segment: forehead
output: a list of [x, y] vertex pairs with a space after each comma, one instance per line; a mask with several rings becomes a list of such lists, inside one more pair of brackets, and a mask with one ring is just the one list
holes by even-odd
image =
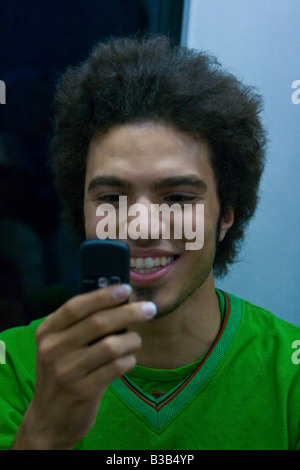
[[150, 123], [141, 125], [125, 125], [112, 128], [106, 135], [94, 138], [89, 147], [87, 163], [86, 182], [97, 175], [116, 175], [134, 179], [140, 178], [145, 179], [189, 173], [204, 177], [213, 177], [213, 172], [209, 162], [209, 150], [205, 141], [197, 140], [186, 134], [168, 126]]

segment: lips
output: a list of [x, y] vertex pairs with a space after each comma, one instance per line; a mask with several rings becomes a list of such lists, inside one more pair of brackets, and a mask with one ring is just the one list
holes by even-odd
[[131, 282], [142, 283], [152, 283], [158, 281], [167, 275], [173, 268], [177, 261], [179, 257], [176, 255], [170, 255], [170, 253], [152, 253], [150, 256], [150, 253], [144, 254], [137, 254], [133, 253], [130, 260], [130, 278]]
[[168, 257], [165, 256], [161, 257], [150, 257], [142, 258], [144, 257], [132, 258], [130, 260], [130, 266], [134, 271], [139, 273], [142, 274], [156, 271], [157, 270], [170, 264], [175, 258], [174, 256]]

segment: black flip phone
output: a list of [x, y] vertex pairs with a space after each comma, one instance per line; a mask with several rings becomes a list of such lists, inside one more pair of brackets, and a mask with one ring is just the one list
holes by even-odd
[[[129, 246], [124, 242], [108, 240], [102, 240], [96, 239], [83, 242], [80, 248], [80, 292], [85, 293], [100, 288], [106, 287], [110, 285], [120, 283], [125, 284], [129, 284], [130, 254]], [[124, 333], [128, 330], [124, 329], [115, 333]], [[129, 303], [127, 299], [124, 303]]]
[[106, 287], [112, 284], [122, 283], [129, 284], [130, 249], [126, 243], [114, 240], [102, 240], [96, 239], [83, 242], [80, 248], [80, 292], [85, 293], [98, 288]]

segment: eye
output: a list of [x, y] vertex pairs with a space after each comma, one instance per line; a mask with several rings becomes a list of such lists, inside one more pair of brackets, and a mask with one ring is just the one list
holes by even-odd
[[120, 194], [117, 194], [113, 193], [111, 194], [102, 194], [97, 196], [97, 201], [105, 203], [111, 203], [115, 204], [120, 202], [119, 201]]
[[165, 200], [169, 202], [178, 203], [190, 202], [194, 200], [195, 198], [195, 196], [193, 195], [177, 193], [173, 194], [171, 194], [165, 197]]

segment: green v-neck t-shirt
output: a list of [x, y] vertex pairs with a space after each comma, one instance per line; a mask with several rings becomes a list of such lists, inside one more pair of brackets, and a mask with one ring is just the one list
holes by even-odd
[[[137, 366], [129, 373], [114, 380], [107, 389], [101, 401], [95, 423], [85, 437], [76, 444], [75, 449], [82, 450], [237, 450], [289, 450], [300, 449], [300, 327], [291, 324], [260, 308], [223, 291], [217, 289], [222, 317], [222, 326], [214, 343], [204, 356], [192, 364], [173, 370], [158, 370]], [[25, 412], [33, 396], [35, 387], [35, 331], [42, 320], [37, 320], [26, 326], [7, 330], [0, 334], [2, 349], [2, 360], [0, 364], [0, 449], [10, 449]]]
[[[171, 370], [161, 369], [153, 369], [137, 365], [134, 370], [125, 375], [132, 383], [132, 387], [136, 386], [154, 397], [158, 398], [176, 387], [196, 370], [203, 360], [205, 355], [196, 361], [186, 366]], [[220, 291], [216, 290], [218, 296], [221, 318], [221, 323], [223, 324], [227, 309], [227, 304], [225, 295]]]

